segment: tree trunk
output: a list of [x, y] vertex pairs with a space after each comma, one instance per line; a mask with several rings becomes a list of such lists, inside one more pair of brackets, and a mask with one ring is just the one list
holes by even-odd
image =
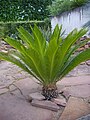
[[44, 85], [42, 88], [42, 95], [45, 96], [46, 101], [47, 100], [51, 100], [52, 98], [56, 98], [58, 96], [58, 92], [56, 84], [50, 84], [48, 85]]

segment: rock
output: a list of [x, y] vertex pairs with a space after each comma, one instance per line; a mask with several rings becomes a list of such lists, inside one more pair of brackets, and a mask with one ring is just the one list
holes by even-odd
[[33, 93], [32, 93], [28, 95], [30, 101], [31, 97], [33, 99], [40, 100], [44, 100], [45, 98], [41, 93], [37, 92]]
[[[85, 76], [84, 74], [84, 76], [72, 77], [66, 77], [61, 80], [60, 82], [59, 80], [57, 84], [59, 85], [68, 86], [74, 86], [81, 85], [90, 84], [90, 75]], [[83, 67], [83, 69], [84, 69], [84, 68]]]
[[90, 106], [90, 97], [88, 97], [84, 99], [87, 103], [89, 103]]
[[63, 90], [62, 94], [66, 99], [67, 100], [68, 100], [70, 96], [71, 96], [69, 92], [65, 90], [66, 91]]
[[64, 110], [60, 118], [58, 119], [61, 120], [76, 120], [76, 119], [86, 115], [89, 114], [90, 114], [90, 108], [86, 102], [82, 99], [80, 98], [70, 97], [68, 101], [67, 105]]
[[87, 43], [90, 48], [90, 41]]
[[4, 89], [0, 89], [0, 95], [5, 93], [9, 91], [8, 90], [7, 88], [2, 88]]
[[36, 100], [32, 100], [31, 105], [36, 107], [40, 107], [41, 108], [50, 110], [54, 111], [58, 112], [57, 111], [61, 108], [54, 103], [55, 102], [47, 101], [42, 101]]
[[31, 93], [40, 92], [40, 89], [38, 88], [42, 87], [40, 85], [36, 83], [35, 79], [32, 77], [28, 77], [30, 78], [25, 78], [18, 81], [14, 83], [20, 90], [21, 88], [21, 90], [25, 96], [27, 96]]
[[66, 106], [66, 99], [63, 95], [62, 97], [62, 93], [60, 94], [59, 95], [57, 98], [54, 98], [50, 101], [52, 101], [58, 105], [64, 107]]
[[7, 43], [6, 42], [1, 40], [1, 44], [2, 44], [6, 45]]
[[58, 98], [54, 98], [52, 101], [58, 105], [65, 107], [66, 105], [66, 101], [63, 97], [63, 99]]
[[31, 96], [28, 95], [28, 101], [31, 102], [33, 101], [31, 100], [33, 100]]
[[76, 120], [90, 120], [90, 114], [87, 115], [82, 117]]
[[90, 60], [89, 60], [87, 61], [86, 62], [86, 63], [89, 67], [90, 65]]
[[12, 85], [9, 87], [10, 92], [18, 89], [16, 86]]
[[[54, 116], [54, 114], [55, 112], [45, 109], [37, 108], [31, 105], [30, 104], [30, 103], [23, 99], [20, 99], [22, 98], [15, 96], [17, 95], [12, 95], [8, 93], [5, 94], [0, 96], [0, 120], [53, 120]], [[15, 90], [14, 92], [16, 92]]]
[[85, 49], [88, 49], [90, 47], [87, 45], [85, 45]]
[[82, 47], [80, 48], [76, 51], [80, 52], [84, 50], [86, 48]]
[[90, 99], [89, 97], [88, 102], [90, 105]]
[[85, 98], [90, 97], [90, 85], [79, 85], [77, 86], [73, 86], [64, 88], [63, 90], [63, 94], [66, 98], [70, 96], [77, 97]]
[[1, 50], [2, 52], [7, 53], [9, 52], [5, 50]]
[[85, 65], [86, 62], [82, 62], [82, 63], [79, 64], [81, 65]]

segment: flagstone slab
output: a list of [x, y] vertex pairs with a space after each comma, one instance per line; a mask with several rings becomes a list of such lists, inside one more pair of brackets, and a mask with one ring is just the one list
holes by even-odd
[[4, 93], [8, 92], [8, 89], [6, 88], [2, 88], [4, 89], [0, 89], [0, 95], [4, 94]]
[[[18, 67], [8, 62], [3, 61], [1, 62], [0, 63], [0, 88], [4, 86], [7, 86], [14, 82], [15, 81], [17, 81], [25, 78], [30, 77], [30, 75], [23, 71]], [[1, 86], [2, 84], [3, 86]]]
[[41, 89], [41, 85], [37, 84], [37, 80], [32, 77], [28, 78], [26, 78], [18, 81], [14, 83], [22, 92], [24, 95], [29, 95], [31, 93], [38, 92], [39, 90], [39, 93]]
[[90, 114], [85, 116], [84, 116], [76, 120], [90, 120]]
[[38, 100], [44, 100], [46, 98], [40, 93], [42, 92], [34, 92], [36, 93], [32, 93], [28, 95], [28, 96], [31, 101], [31, 97], [33, 101], [33, 99]]
[[68, 101], [67, 105], [64, 110], [60, 118], [58, 119], [61, 120], [75, 120], [79, 118], [88, 114], [90, 114], [90, 108], [88, 104], [82, 99], [73, 97], [70, 97]]
[[60, 106], [61, 106], [65, 107], [66, 105], [66, 100], [65, 99], [55, 98], [53, 100], [54, 104], [55, 103]]
[[52, 98], [51, 101], [52, 101], [58, 105], [64, 107], [66, 106], [66, 100], [64, 96], [61, 95], [63, 94], [59, 94], [57, 98]]
[[77, 97], [86, 98], [90, 97], [90, 85], [80, 85], [76, 86], [73, 86], [64, 88], [62, 91], [63, 91], [63, 95], [67, 98], [67, 93], [66, 95], [67, 91], [69, 95], [72, 96]]
[[86, 76], [82, 76], [74, 77], [66, 77], [62, 79], [62, 80], [57, 83], [58, 87], [59, 85], [64, 86], [69, 86], [73, 85], [71, 86], [76, 85], [81, 85], [90, 84], [90, 75]]
[[0, 120], [53, 120], [54, 114], [55, 112], [45, 109], [34, 107], [27, 101], [25, 99], [21, 99], [17, 97], [14, 95], [12, 95], [8, 93], [9, 94], [5, 94], [1, 96], [0, 97]]
[[[76, 67], [70, 72], [69, 73], [67, 76], [70, 77], [74, 77], [81, 76], [90, 75], [90, 66], [88, 64], [87, 66], [85, 62], [85, 64], [82, 63]], [[82, 64], [83, 64], [83, 65], [82, 66]]]
[[17, 89], [17, 87], [13, 85], [10, 85], [9, 88], [10, 93], [12, 91], [18, 90]]
[[42, 101], [36, 100], [32, 100], [31, 105], [36, 107], [40, 107], [41, 108], [50, 110], [55, 111], [57, 112], [60, 108], [58, 105], [53, 102], [49, 101]]
[[71, 95], [69, 91], [66, 91], [66, 86], [62, 91], [62, 95], [64, 96], [67, 101]]
[[90, 60], [89, 60], [87, 61], [86, 62], [86, 63], [89, 67], [90, 65]]

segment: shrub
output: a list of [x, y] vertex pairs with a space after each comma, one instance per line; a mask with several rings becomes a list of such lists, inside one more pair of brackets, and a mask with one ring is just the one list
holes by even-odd
[[20, 26], [26, 27], [24, 28], [30, 32], [30, 24], [33, 28], [34, 24], [37, 24], [44, 32], [46, 35], [45, 30], [46, 32], [48, 28], [49, 28], [51, 32], [51, 25], [49, 20], [44, 20], [46, 21], [24, 21], [10, 22], [0, 22], [0, 38], [6, 38], [4, 37], [9, 36], [16, 39], [18, 36], [17, 28]]
[[49, 99], [54, 98], [58, 96], [58, 93], [56, 83], [64, 77], [74, 68], [79, 64], [82, 62], [87, 60], [90, 59], [90, 49], [87, 49], [84, 51], [75, 55], [74, 54], [77, 49], [85, 44], [89, 40], [83, 41], [79, 42], [81, 43], [75, 44], [77, 40], [81, 38], [85, 33], [86, 35], [87, 30], [83, 29], [79, 30], [75, 29], [70, 33], [69, 34], [66, 38], [62, 38], [61, 35], [61, 31], [62, 27], [56, 26], [53, 33], [52, 34], [49, 41], [46, 41], [42, 33], [39, 28], [35, 25], [33, 29], [31, 26], [32, 33], [33, 34], [31, 34], [22, 27], [21, 26], [18, 30], [20, 39], [24, 42], [23, 43], [19, 40], [16, 40], [9, 37], [8, 37], [4, 40], [17, 50], [7, 52], [9, 53], [0, 52], [0, 59], [6, 60], [15, 64], [33, 76], [43, 85], [42, 89], [42, 93], [45, 97], [45, 98], [51, 100]]
[[48, 17], [48, 10], [46, 9], [47, 5], [51, 4], [51, 1], [53, 0], [0, 0], [0, 21], [5, 21], [3, 22], [10, 21], [23, 21], [38, 20], [44, 20], [44, 18]]
[[58, 15], [64, 12], [69, 11], [73, 9], [81, 6], [85, 4], [88, 0], [54, 0], [51, 5], [48, 6], [48, 10], [49, 10], [51, 16], [53, 16]]

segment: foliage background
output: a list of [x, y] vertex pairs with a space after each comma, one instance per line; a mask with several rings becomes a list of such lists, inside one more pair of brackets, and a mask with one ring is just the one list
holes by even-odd
[[86, 3], [88, 1], [90, 1], [90, 0], [0, 0], [0, 21], [5, 21], [3, 22], [10, 21], [22, 21], [39, 20], [43, 20], [48, 17], [51, 16], [58, 15], [62, 13], [63, 12], [71, 10], [77, 7], [79, 7]]
[[[48, 19], [49, 13], [48, 9], [47, 11], [47, 6], [52, 3], [50, 2], [53, 0], [0, 0], [0, 38], [4, 38], [9, 35], [10, 36], [14, 38], [17, 38], [17, 33], [18, 35], [16, 28], [20, 26], [23, 26], [25, 28], [29, 31], [30, 29], [30, 25], [32, 25], [32, 27], [35, 23], [36, 24], [40, 27], [41, 27], [42, 30], [44, 35], [47, 36], [48, 33], [47, 30], [50, 29], [51, 25], [50, 27], [50, 20]], [[50, 30], [49, 31], [50, 33]]]
[[48, 10], [51, 16], [55, 16], [60, 14], [64, 12], [72, 10], [85, 4], [90, 1], [90, 0], [55, 0], [51, 2], [53, 3], [48, 6]]
[[48, 5], [50, 5], [52, 0], [0, 0], [0, 21], [5, 21], [3, 22], [10, 21], [22, 21], [37, 20], [42, 20], [47, 17], [48, 17], [49, 13], [47, 9], [46, 9]]
[[[47, 40], [51, 33], [50, 19], [49, 21], [47, 21], [49, 17], [50, 16], [57, 15], [63, 12], [70, 10], [79, 6], [83, 5], [87, 0], [0, 0], [0, 38], [6, 37], [8, 35], [15, 38], [17, 35], [16, 28], [21, 25], [22, 26], [29, 30], [29, 25], [33, 25], [34, 23], [38, 23], [38, 26], [41, 27], [43, 33]], [[42, 21], [43, 21], [44, 19], [44, 22], [39, 22]], [[49, 27], [49, 28], [47, 27], [48, 25]], [[4, 23], [5, 21], [5, 25]]]

